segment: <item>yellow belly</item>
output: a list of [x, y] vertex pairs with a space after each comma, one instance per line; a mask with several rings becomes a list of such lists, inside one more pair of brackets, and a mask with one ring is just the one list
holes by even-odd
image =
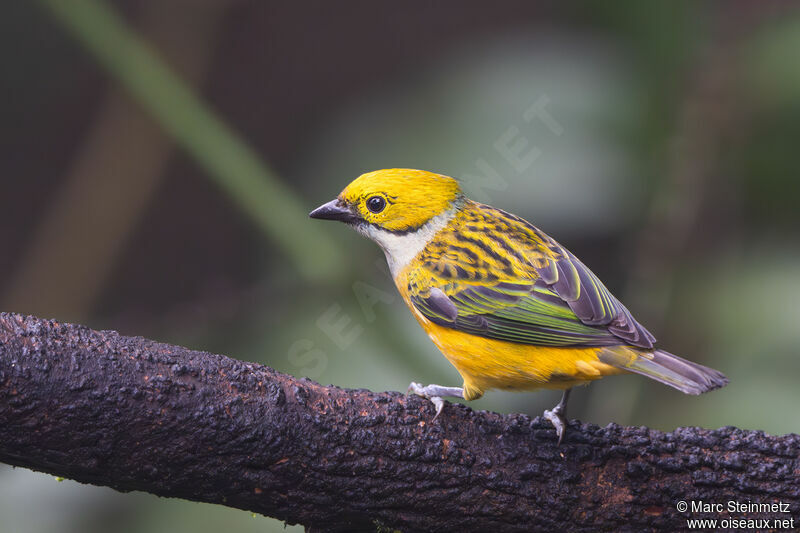
[[564, 389], [624, 371], [599, 361], [597, 355], [602, 348], [591, 347], [583, 348], [535, 346], [485, 338], [435, 324], [423, 316], [410, 301], [405, 286], [405, 277], [402, 273], [400, 278], [396, 280], [398, 288], [406, 303], [425, 331], [464, 379], [464, 399], [469, 400], [479, 398], [487, 389], [530, 390], [540, 388]]
[[597, 356], [598, 348], [539, 347], [479, 337], [434, 324], [422, 318], [421, 323], [433, 341], [464, 378], [465, 399], [475, 399], [488, 389], [525, 390], [540, 388], [564, 389], [609, 375], [624, 372], [619, 369], [598, 361]]

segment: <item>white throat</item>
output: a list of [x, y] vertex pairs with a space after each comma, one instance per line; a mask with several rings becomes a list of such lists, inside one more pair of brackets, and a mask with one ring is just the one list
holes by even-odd
[[374, 241], [382, 248], [386, 256], [393, 279], [421, 252], [440, 230], [448, 224], [456, 214], [457, 207], [453, 207], [443, 213], [434, 217], [415, 231], [402, 234], [395, 233], [370, 225], [357, 226], [358, 231]]

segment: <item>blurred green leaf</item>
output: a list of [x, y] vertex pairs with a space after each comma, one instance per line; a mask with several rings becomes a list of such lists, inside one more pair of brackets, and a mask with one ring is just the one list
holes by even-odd
[[301, 275], [312, 280], [336, 279], [344, 271], [345, 257], [326, 237], [327, 230], [323, 226], [310, 224], [306, 216], [308, 209], [242, 139], [214, 114], [141, 37], [101, 0], [40, 0], [41, 4], [53, 15], [54, 19], [79, 40], [96, 59], [207, 172], [209, 177], [234, 200], [241, 210], [249, 215], [263, 232], [274, 241], [291, 260]]
[[767, 104], [796, 104], [800, 98], [800, 71], [797, 67], [797, 51], [800, 47], [800, 17], [792, 16], [772, 22], [764, 27], [757, 33], [745, 55], [745, 64], [746, 70], [745, 83], [751, 83]]

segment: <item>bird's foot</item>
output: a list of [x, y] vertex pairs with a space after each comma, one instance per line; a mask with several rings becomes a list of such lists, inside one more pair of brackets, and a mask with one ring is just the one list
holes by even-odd
[[565, 431], [566, 424], [566, 420], [558, 406], [557, 406], [551, 410], [545, 410], [543, 413], [543, 417], [552, 423], [556, 431], [558, 438], [558, 446], [562, 442]]
[[442, 397], [445, 396], [463, 398], [463, 389], [458, 387], [446, 387], [434, 384], [423, 386], [416, 382], [412, 382], [407, 389], [407, 395], [412, 393], [430, 400], [436, 408], [436, 413], [432, 421], [436, 420], [443, 409], [445, 402]]
[[567, 388], [564, 392], [560, 401], [553, 409], [543, 411], [543, 417], [552, 423], [556, 431], [558, 438], [558, 445], [560, 445], [563, 439], [567, 423], [566, 416], [566, 409], [571, 390]]

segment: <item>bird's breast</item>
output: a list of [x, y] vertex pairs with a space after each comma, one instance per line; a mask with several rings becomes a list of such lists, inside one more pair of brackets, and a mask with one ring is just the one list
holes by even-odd
[[525, 390], [544, 388], [564, 389], [608, 375], [621, 373], [619, 369], [598, 361], [599, 348], [547, 347], [496, 340], [468, 333], [433, 323], [422, 315], [411, 302], [407, 281], [414, 268], [413, 262], [400, 272], [396, 279], [398, 290], [414, 316], [433, 342], [462, 376], [467, 388], [482, 392], [490, 389]]

